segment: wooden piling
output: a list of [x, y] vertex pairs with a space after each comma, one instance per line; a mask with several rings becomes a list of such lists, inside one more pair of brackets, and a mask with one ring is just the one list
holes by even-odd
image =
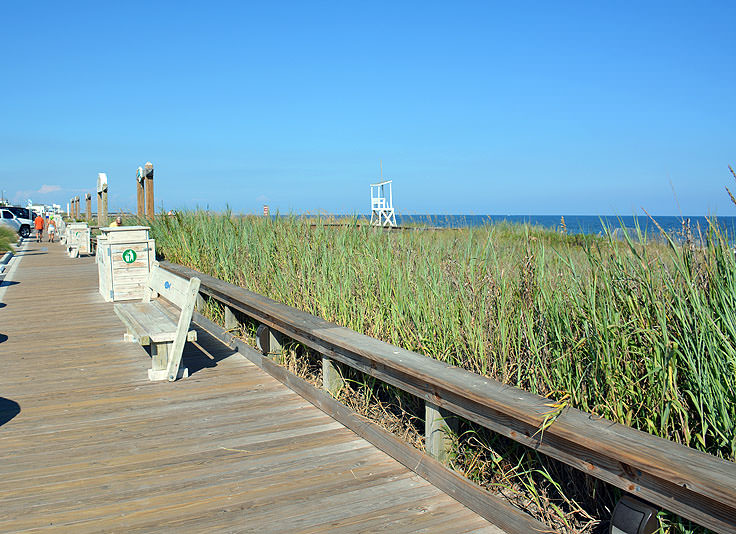
[[105, 173], [98, 173], [97, 194], [97, 202], [98, 224], [99, 227], [107, 226], [108, 222], [108, 190], [107, 177]]
[[153, 219], [155, 215], [154, 196], [154, 184], [153, 180], [154, 176], [154, 170], [152, 162], [147, 162], [144, 167], [145, 185], [146, 209], [146, 216]]
[[85, 194], [86, 206], [86, 219], [90, 222], [92, 218], [91, 211], [91, 196], [90, 192]]
[[143, 168], [139, 167], [136, 174], [137, 205], [137, 213], [138, 217], [145, 217], [145, 177], [144, 173]]

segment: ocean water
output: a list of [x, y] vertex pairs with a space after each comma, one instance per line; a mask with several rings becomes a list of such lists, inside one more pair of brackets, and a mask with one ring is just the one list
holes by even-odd
[[559, 230], [563, 216], [568, 233], [604, 235], [604, 225], [616, 234], [621, 234], [621, 227], [633, 232], [636, 225], [649, 237], [656, 237], [661, 235], [658, 225], [669, 235], [676, 236], [682, 233], [684, 223], [689, 223], [692, 233], [697, 236], [699, 228], [704, 234], [709, 229], [709, 220], [728, 232], [729, 237], [736, 236], [736, 217], [707, 218], [703, 216], [654, 216], [653, 219], [646, 216], [627, 216], [623, 217], [607, 216], [554, 215], [396, 215], [398, 226], [411, 225], [423, 225], [449, 228], [470, 227], [499, 222], [524, 223]]

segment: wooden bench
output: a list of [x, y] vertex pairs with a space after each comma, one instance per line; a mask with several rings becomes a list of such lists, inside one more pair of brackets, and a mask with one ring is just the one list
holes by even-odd
[[[196, 331], [189, 328], [200, 285], [200, 279], [194, 277], [188, 280], [160, 268], [158, 262], [154, 262], [146, 284], [141, 302], [115, 303], [114, 308], [115, 312], [126, 326], [125, 340], [151, 346], [152, 367], [148, 372], [149, 380], [167, 380], [171, 381], [189, 376], [187, 368], [179, 369], [185, 342], [197, 340]], [[158, 294], [182, 310], [177, 321], [160, 301], [153, 300]]]

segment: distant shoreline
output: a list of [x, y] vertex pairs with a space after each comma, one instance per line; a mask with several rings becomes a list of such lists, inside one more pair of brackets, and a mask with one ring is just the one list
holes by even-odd
[[[697, 233], [699, 227], [702, 232], [706, 232], [710, 221], [718, 221], [719, 226], [731, 235], [736, 235], [736, 216], [717, 217], [703, 216], [644, 216], [546, 215], [406, 215], [396, 214], [397, 226], [403, 227], [422, 225], [438, 228], [469, 228], [492, 224], [506, 223], [515, 224], [529, 224], [555, 230], [561, 230], [563, 216], [567, 233], [575, 234], [602, 235], [604, 231], [604, 223], [613, 231], [624, 229], [635, 232], [637, 226], [648, 235], [661, 235], [658, 225], [669, 235], [683, 232], [683, 223], [689, 222], [691, 232]], [[327, 214], [307, 214], [291, 214], [297, 217], [320, 219], [353, 220], [370, 220], [370, 214], [341, 215]], [[288, 214], [271, 215], [272, 218], [279, 216], [289, 216]]]

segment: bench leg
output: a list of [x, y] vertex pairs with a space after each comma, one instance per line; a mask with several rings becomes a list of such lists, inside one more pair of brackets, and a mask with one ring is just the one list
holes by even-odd
[[168, 362], [168, 356], [170, 343], [153, 343], [152, 341], [151, 345], [152, 367], [153, 370], [157, 370], [166, 369]]
[[[150, 381], [167, 380], [168, 378], [167, 369], [168, 365], [168, 361], [172, 345], [172, 342], [164, 343], [157, 343], [151, 342], [152, 369], [148, 371]], [[184, 378], [188, 377], [188, 368], [179, 369], [177, 378]]]

